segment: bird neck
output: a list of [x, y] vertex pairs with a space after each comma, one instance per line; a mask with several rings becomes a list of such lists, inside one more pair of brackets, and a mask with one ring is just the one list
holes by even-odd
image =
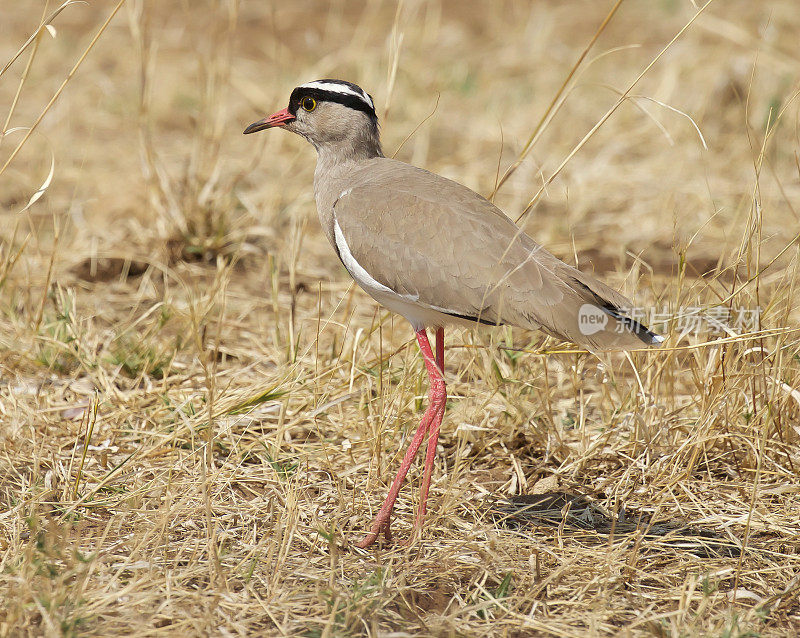
[[318, 166], [331, 167], [344, 163], [361, 161], [384, 156], [378, 135], [365, 131], [360, 133], [355, 131], [351, 136], [329, 140], [317, 140], [312, 142], [318, 153]]

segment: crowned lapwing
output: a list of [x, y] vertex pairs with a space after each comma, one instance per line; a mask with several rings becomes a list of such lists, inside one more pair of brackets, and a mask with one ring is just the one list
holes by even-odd
[[[314, 183], [315, 197], [321, 226], [344, 267], [361, 287], [383, 306], [407, 318], [415, 332], [430, 382], [430, 402], [382, 506], [360, 548], [372, 544], [381, 532], [390, 540], [390, 518], [400, 487], [427, 433], [427, 449], [415, 530], [422, 529], [438, 438], [447, 396], [444, 375], [444, 325], [510, 325], [539, 330], [593, 350], [632, 349], [659, 343], [664, 339], [630, 317], [631, 302], [613, 289], [557, 259], [525, 233], [491, 202], [459, 183], [383, 155], [374, 103], [370, 95], [353, 83], [325, 78], [296, 87], [291, 94], [288, 107], [245, 128], [245, 135], [276, 126], [303, 136], [318, 152]], [[435, 329], [436, 345], [434, 352], [425, 329]]]

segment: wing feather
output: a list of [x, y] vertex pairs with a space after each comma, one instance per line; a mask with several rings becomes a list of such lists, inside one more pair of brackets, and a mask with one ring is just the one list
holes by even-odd
[[[334, 204], [334, 214], [353, 256], [374, 280], [398, 294], [416, 298], [418, 302], [455, 316], [493, 324], [510, 324], [530, 328], [541, 328], [551, 334], [596, 349], [637, 347], [654, 341], [655, 335], [626, 315], [632, 303], [613, 289], [557, 259], [521, 230], [492, 203], [458, 183], [401, 162], [376, 157], [351, 176], [351, 185]], [[596, 313], [606, 326], [590, 335], [581, 323], [581, 313]]]

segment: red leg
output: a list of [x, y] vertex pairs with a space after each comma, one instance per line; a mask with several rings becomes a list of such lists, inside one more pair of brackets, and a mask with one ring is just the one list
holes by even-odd
[[[401, 486], [429, 428], [433, 431], [434, 424], [437, 439], [446, 400], [444, 380], [440, 372], [429, 341], [426, 330], [422, 328], [416, 332], [418, 343], [423, 356], [430, 382], [430, 403], [416, 432], [405, 454], [401, 465], [384, 502], [367, 535], [357, 546], [361, 548], [367, 547], [373, 543], [381, 532], [390, 540], [390, 520], [392, 511]], [[430, 438], [426, 455], [425, 474], [427, 481], [423, 480], [424, 491], [420, 505], [420, 511], [424, 512], [425, 503], [436, 446], [434, 441], [431, 453], [431, 440]], [[440, 327], [437, 331], [437, 356], [441, 348], [443, 360], [443, 331]], [[418, 513], [417, 521], [421, 525], [422, 521]]]
[[440, 327], [436, 331], [436, 363], [439, 369], [442, 374], [444, 373], [444, 329]]
[[438, 379], [431, 376], [431, 406], [437, 406], [437, 411], [433, 417], [430, 424], [423, 479], [420, 494], [420, 501], [414, 525], [415, 532], [422, 530], [426, 509], [426, 504], [436, 452], [441, 424], [444, 414], [446, 402], [446, 387], [443, 376], [444, 368], [444, 328], [438, 328], [436, 332], [436, 362], [438, 369]]

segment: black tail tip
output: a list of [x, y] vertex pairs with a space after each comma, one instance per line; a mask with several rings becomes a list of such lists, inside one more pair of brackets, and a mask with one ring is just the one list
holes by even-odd
[[623, 324], [625, 328], [634, 334], [643, 342], [647, 345], [659, 346], [665, 341], [664, 337], [650, 330], [646, 326], [626, 315], [619, 309], [612, 306], [606, 306], [602, 309], [619, 322]]

